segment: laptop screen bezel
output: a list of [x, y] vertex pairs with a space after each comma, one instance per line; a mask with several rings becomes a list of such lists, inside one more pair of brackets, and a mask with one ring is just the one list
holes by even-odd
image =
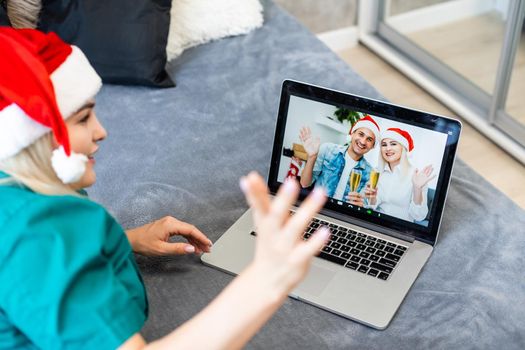
[[[367, 222], [406, 237], [420, 240], [433, 245], [436, 241], [442, 216], [461, 129], [461, 123], [457, 120], [384, 102], [334, 90], [287, 79], [283, 83], [275, 132], [270, 170], [268, 178], [268, 185], [273, 195], [278, 191], [280, 184], [277, 180], [279, 167], [282, 155], [284, 137], [290, 97], [295, 96], [323, 103], [346, 108], [403, 123], [448, 134], [440, 171], [436, 187], [435, 195], [432, 205], [429, 223], [426, 227], [418, 224], [400, 220], [372, 217], [364, 211], [359, 212], [342, 207], [334, 203], [327, 202], [323, 208], [328, 212], [338, 212], [361, 221]], [[299, 203], [306, 197], [308, 191], [302, 189], [299, 198]]]

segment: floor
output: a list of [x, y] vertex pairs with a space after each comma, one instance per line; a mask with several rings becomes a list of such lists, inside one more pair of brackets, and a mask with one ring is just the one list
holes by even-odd
[[[492, 11], [487, 13], [423, 30], [421, 30], [406, 34], [413, 42], [462, 75], [489, 94], [493, 94], [500, 55], [503, 43], [506, 22], [497, 11]], [[512, 77], [507, 99], [506, 112], [525, 125], [525, 99], [522, 98], [525, 87], [525, 34], [522, 33], [513, 67]]]
[[321, 1], [317, 0], [274, 0], [275, 3], [294, 16], [299, 20], [314, 33], [319, 33], [356, 25], [357, 12], [358, 4], [358, 0], [325, 0]]
[[[417, 85], [365, 47], [359, 44], [358, 46], [339, 52], [338, 55], [386, 97], [397, 104], [403, 105], [461, 119]], [[525, 167], [483, 136], [463, 120], [463, 130], [458, 150], [459, 157], [480, 174], [489, 182], [509, 197], [520, 206], [525, 209]]]

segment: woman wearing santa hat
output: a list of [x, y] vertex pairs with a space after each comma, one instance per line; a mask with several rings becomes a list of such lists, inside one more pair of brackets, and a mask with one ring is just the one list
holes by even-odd
[[[104, 208], [88, 199], [83, 189], [96, 181], [94, 165], [98, 145], [107, 135], [94, 112], [94, 98], [101, 86], [101, 80], [80, 50], [63, 42], [54, 34], [0, 27], [0, 328], [0, 348], [54, 348], [135, 349], [147, 347], [140, 333], [148, 312], [146, 292], [132, 252], [151, 255], [199, 253], [210, 250], [211, 242], [194, 226], [168, 217], [126, 232]], [[203, 348], [241, 348], [285, 301], [287, 295], [305, 275], [312, 257], [322, 248], [330, 232], [323, 228], [306, 243], [297, 238], [325, 201], [324, 191], [318, 190], [307, 199], [294, 217], [287, 220], [290, 206], [297, 197], [300, 187], [293, 181], [286, 182], [272, 203], [269, 198], [266, 185], [261, 177], [253, 173], [241, 179], [241, 187], [254, 211], [258, 233], [255, 259], [208, 307], [179, 328], [153, 344], [157, 348]], [[169, 243], [168, 238], [174, 235], [184, 236], [189, 243]]]
[[407, 155], [414, 150], [413, 139], [407, 131], [397, 128], [389, 128], [382, 135], [381, 139], [379, 163], [378, 168], [380, 172], [379, 182], [376, 189], [371, 189], [368, 184], [364, 194], [368, 201], [368, 207], [375, 209], [385, 214], [413, 222], [424, 220], [428, 213], [427, 200], [427, 184], [435, 177], [431, 164], [421, 170], [415, 169], [410, 163]]

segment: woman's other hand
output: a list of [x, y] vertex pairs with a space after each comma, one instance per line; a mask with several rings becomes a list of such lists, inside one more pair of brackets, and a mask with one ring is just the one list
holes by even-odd
[[436, 175], [432, 175], [433, 171], [433, 169], [432, 165], [428, 165], [420, 171], [416, 169], [413, 175], [412, 180], [413, 186], [417, 189], [421, 189], [426, 185], [433, 179], [437, 176]]
[[306, 274], [313, 257], [318, 254], [329, 238], [329, 230], [325, 227], [320, 229], [306, 241], [302, 240], [302, 235], [312, 218], [322, 207], [326, 200], [325, 191], [317, 187], [303, 203], [293, 216], [290, 216], [290, 208], [296, 201], [299, 191], [299, 187], [295, 180], [286, 180], [279, 190], [274, 200], [270, 200], [267, 186], [261, 177], [253, 172], [241, 179], [241, 187], [249, 204], [252, 208], [257, 237], [255, 257], [250, 269], [256, 270], [259, 278], [268, 279], [265, 284], [277, 291], [284, 297], [303, 279]]
[[[199, 254], [205, 252], [209, 252], [212, 243], [202, 232], [192, 225], [176, 219], [170, 216], [167, 216], [163, 218], [134, 229], [127, 230], [126, 233], [134, 252], [144, 255], [153, 256], [172, 255]], [[189, 243], [176, 243], [168, 242], [171, 236], [180, 235], [186, 239]]]

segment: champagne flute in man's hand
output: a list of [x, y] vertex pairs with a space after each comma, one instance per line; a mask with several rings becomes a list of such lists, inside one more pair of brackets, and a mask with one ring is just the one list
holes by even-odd
[[362, 198], [357, 192], [358, 189], [360, 184], [362, 175], [361, 171], [353, 168], [350, 174], [349, 181], [350, 192], [348, 196], [348, 200], [351, 204], [359, 206], [363, 206], [362, 199]]
[[357, 190], [359, 187], [361, 180], [361, 175], [362, 177], [361, 171], [354, 169], [351, 172], [349, 181], [350, 187], [350, 192], [357, 192]]

